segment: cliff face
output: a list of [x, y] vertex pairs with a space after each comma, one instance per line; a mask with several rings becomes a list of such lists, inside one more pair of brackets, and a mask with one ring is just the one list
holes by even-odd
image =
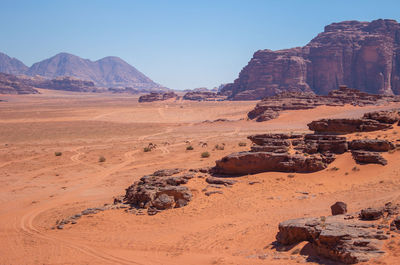
[[241, 100], [259, 99], [285, 91], [298, 92], [308, 92], [312, 91], [318, 94], [326, 94], [342, 85], [346, 85], [368, 93], [381, 94], [400, 94], [400, 24], [393, 20], [380, 20], [369, 22], [347, 21], [333, 24], [326, 26], [324, 31], [312, 40], [306, 46], [277, 51], [265, 50], [257, 51], [246, 67], [240, 72], [239, 77], [231, 84], [226, 85], [221, 92], [227, 94], [231, 94], [232, 99]]

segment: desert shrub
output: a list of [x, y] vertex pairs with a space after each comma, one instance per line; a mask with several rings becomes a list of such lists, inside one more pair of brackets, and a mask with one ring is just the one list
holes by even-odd
[[186, 147], [186, 150], [194, 150], [193, 146], [190, 145]]
[[222, 145], [216, 144], [215, 147], [216, 150], [224, 150], [224, 146], [225, 147], [223, 143]]
[[61, 156], [62, 154], [62, 152], [55, 152], [55, 156]]
[[149, 147], [144, 147], [144, 152], [150, 152], [152, 149]]
[[287, 177], [290, 178], [294, 178], [296, 176], [293, 174], [288, 174]]
[[352, 171], [357, 172], [355, 171], [360, 171], [360, 169], [356, 166], [352, 168]]
[[210, 153], [206, 151], [206, 152], [201, 153], [201, 157], [203, 158], [207, 158], [210, 157]]
[[340, 169], [338, 167], [335, 167], [331, 168], [331, 171], [338, 171]]
[[239, 141], [238, 146], [243, 147], [247, 145], [247, 143], [245, 142], [240, 142]]
[[106, 158], [104, 156], [100, 156], [98, 161], [101, 162], [101, 163], [106, 161]]
[[396, 152], [396, 149], [391, 149], [393, 150], [389, 150], [388, 153], [391, 154], [392, 154]]

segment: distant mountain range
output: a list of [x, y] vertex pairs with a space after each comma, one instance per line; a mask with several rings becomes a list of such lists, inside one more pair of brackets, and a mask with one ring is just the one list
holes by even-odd
[[34, 64], [29, 68], [22, 62], [3, 53], [0, 53], [0, 72], [3, 73], [16, 75], [41, 76], [50, 79], [67, 76], [87, 81], [92, 81], [97, 87], [116, 88], [128, 88], [136, 90], [165, 90], [165, 88], [153, 81], [128, 63], [117, 57], [108, 57], [95, 61], [84, 59], [74, 55], [66, 53], [60, 53], [50, 58]]

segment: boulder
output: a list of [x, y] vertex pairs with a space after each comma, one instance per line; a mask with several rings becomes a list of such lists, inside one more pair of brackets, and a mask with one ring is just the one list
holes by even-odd
[[[183, 171], [180, 169], [169, 169], [167, 170], [160, 170], [155, 172], [151, 175], [144, 176], [126, 189], [126, 193], [124, 197], [125, 202], [139, 208], [150, 208], [158, 210], [164, 210], [172, 208], [177, 208], [185, 206], [192, 198], [192, 193], [188, 188], [181, 185], [187, 183], [189, 179], [193, 178], [192, 174], [175, 175]], [[151, 215], [155, 214], [159, 211], [150, 211]]]
[[231, 154], [217, 161], [214, 170], [216, 173], [228, 175], [242, 175], [273, 171], [282, 172], [316, 172], [324, 169], [328, 166], [323, 160], [323, 156], [313, 156], [293, 155], [285, 153], [255, 152], [240, 152]]
[[359, 164], [378, 164], [385, 165], [387, 164], [387, 160], [382, 157], [378, 152], [360, 151], [352, 151], [352, 155], [355, 161]]
[[391, 150], [395, 149], [395, 145], [393, 143], [386, 140], [380, 139], [361, 139], [359, 140], [354, 140], [350, 142], [349, 143], [349, 149], [352, 150], [360, 150], [378, 152], [387, 152]]
[[360, 214], [360, 218], [363, 220], [377, 220], [383, 217], [384, 212], [384, 208], [365, 208], [367, 209], [362, 209]]
[[223, 185], [232, 185], [236, 183], [236, 181], [234, 180], [227, 179], [223, 178], [213, 177], [208, 177], [207, 179], [206, 177], [206, 182], [210, 184]]
[[331, 211], [332, 215], [339, 215], [346, 214], [347, 212], [347, 204], [343, 202], [337, 202], [331, 206]]
[[379, 111], [367, 113], [364, 114], [363, 118], [366, 119], [370, 119], [378, 121], [382, 123], [394, 124], [395, 123], [400, 120], [399, 110], [392, 110], [390, 111]]

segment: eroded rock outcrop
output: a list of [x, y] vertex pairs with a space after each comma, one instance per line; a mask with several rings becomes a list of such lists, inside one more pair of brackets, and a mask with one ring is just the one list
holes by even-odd
[[387, 160], [384, 158], [383, 158], [381, 154], [377, 152], [361, 151], [352, 151], [352, 155], [355, 161], [360, 164], [378, 164], [385, 165], [387, 164]]
[[260, 152], [240, 152], [228, 155], [221, 159], [216, 161], [216, 165], [214, 169], [215, 173], [227, 175], [242, 175], [273, 171], [278, 172], [302, 172], [306, 173], [311, 172], [315, 172], [326, 168], [328, 164], [324, 163], [324, 158], [320, 155], [314, 155], [308, 156], [284, 153]]
[[387, 140], [381, 139], [362, 139], [358, 140], [354, 140], [349, 142], [349, 149], [354, 150], [360, 150], [378, 152], [387, 152], [391, 150], [395, 149], [395, 145], [391, 142]]
[[387, 220], [393, 219], [391, 231], [397, 229], [395, 223], [398, 217], [393, 218], [395, 214], [398, 214], [398, 206], [389, 203], [381, 208], [371, 208], [363, 209], [360, 214], [360, 219], [358, 220], [352, 215], [339, 215], [316, 218], [304, 218], [287, 220], [279, 224], [279, 231], [276, 237], [278, 243], [284, 245], [296, 244], [303, 241], [308, 241], [311, 243], [318, 254], [333, 260], [349, 264], [368, 261], [373, 258], [381, 256], [384, 252], [382, 249], [383, 241], [388, 239], [390, 233], [389, 226], [384, 226], [379, 223], [374, 223], [369, 220], [377, 220], [384, 218]]
[[208, 91], [189, 91], [191, 92], [187, 92], [183, 97], [184, 100], [201, 101], [221, 101], [226, 99], [226, 96], [220, 95], [214, 92]]
[[381, 111], [371, 112], [364, 114], [363, 118], [366, 119], [370, 119], [375, 120], [382, 123], [393, 124], [400, 120], [399, 110], [393, 110], [389, 111]]
[[221, 92], [229, 95], [233, 100], [252, 100], [274, 95], [283, 91], [302, 92], [312, 91], [318, 94], [327, 94], [341, 84], [358, 89], [365, 92], [376, 94], [400, 94], [400, 71], [399, 54], [400, 42], [398, 37], [400, 33], [400, 24], [394, 20], [386, 19], [380, 19], [370, 22], [348, 21], [331, 24], [325, 27], [324, 32], [319, 34], [305, 46], [290, 49], [274, 51], [270, 50], [260, 50], [254, 53], [253, 57], [240, 73], [238, 78], [231, 84], [225, 85]]
[[[277, 118], [281, 111], [291, 110], [310, 109], [323, 105], [332, 106], [343, 106], [346, 104], [350, 104], [355, 106], [378, 105], [383, 105], [395, 101], [399, 101], [398, 97], [379, 95], [375, 95], [362, 92], [356, 89], [352, 89], [342, 85], [339, 89], [331, 91], [326, 96], [316, 95], [313, 93], [285, 92], [272, 96], [267, 97], [260, 101], [253, 110], [248, 113], [248, 119], [254, 119], [259, 122], [266, 121]], [[392, 121], [394, 119], [399, 121], [398, 112], [394, 113], [391, 111], [381, 111], [379, 112], [374, 112], [363, 118], [376, 120], [380, 122]], [[395, 122], [386, 122], [390, 124]]]
[[308, 124], [309, 129], [318, 133], [327, 133], [342, 134], [346, 134], [356, 132], [368, 132], [375, 131], [392, 128], [392, 125], [384, 123], [380, 123], [379, 121], [367, 119], [361, 119], [323, 119], [316, 121], [314, 121]]
[[178, 175], [183, 170], [177, 169], [165, 170], [157, 171], [152, 174], [143, 177], [126, 189], [124, 200], [127, 203], [138, 208], [148, 209], [148, 214], [154, 214], [161, 210], [186, 206], [192, 198], [192, 193], [188, 188], [182, 185], [187, 183], [193, 176], [192, 174], [186, 173]]
[[151, 93], [141, 96], [140, 96], [138, 100], [140, 103], [147, 102], [162, 101], [167, 100], [172, 98], [176, 98], [178, 95], [173, 92], [160, 93], [158, 92], [151, 92]]
[[10, 74], [0, 73], [0, 94], [37, 94], [39, 93], [37, 89], [29, 82], [28, 83], [26, 79], [20, 78], [14, 75]]
[[65, 77], [59, 77], [55, 79], [42, 81], [43, 82], [37, 82], [36, 86], [40, 88], [55, 90], [60, 90], [78, 92], [99, 92], [99, 89], [95, 86], [94, 82], [90, 81], [81, 80], [76, 78], [71, 77], [67, 77], [63, 76]]

